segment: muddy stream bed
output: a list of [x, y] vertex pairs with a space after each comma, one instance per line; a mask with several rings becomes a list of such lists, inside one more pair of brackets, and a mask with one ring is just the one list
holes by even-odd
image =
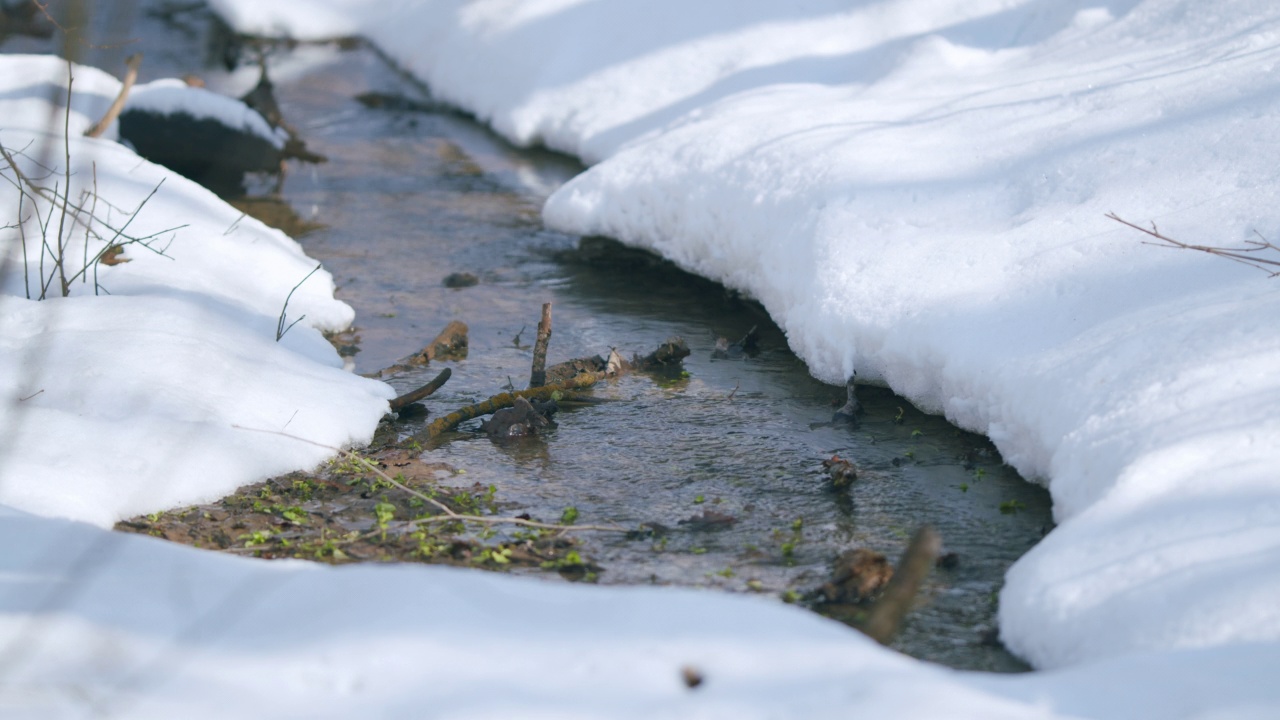
[[[327, 164], [292, 164], [278, 193], [267, 178], [251, 181], [247, 197], [229, 197], [240, 208], [290, 233], [338, 279], [338, 296], [357, 310], [356, 329], [337, 339], [358, 372], [373, 372], [420, 348], [453, 319], [469, 325], [468, 355], [389, 378], [400, 392], [417, 387], [448, 366], [453, 377], [425, 403], [434, 417], [527, 382], [541, 304], [553, 303], [554, 324], [548, 363], [609, 352], [647, 353], [671, 335], [683, 337], [692, 353], [675, 372], [628, 375], [596, 385], [588, 394], [607, 401], [566, 407], [540, 436], [500, 444], [475, 431], [478, 419], [424, 447], [413, 486], [466, 511], [629, 527], [634, 533], [577, 533], [571, 549], [541, 537], [543, 553], [524, 563], [476, 551], [535, 536], [525, 528], [461, 532], [471, 545], [462, 554], [437, 542], [435, 559], [558, 580], [690, 586], [803, 601], [830, 576], [832, 561], [845, 550], [868, 547], [896, 561], [914, 530], [925, 523], [939, 530], [947, 560], [931, 573], [893, 648], [956, 668], [1015, 671], [1027, 668], [993, 641], [997, 595], [1007, 568], [1052, 526], [1048, 494], [1008, 469], [987, 440], [920, 412], [885, 389], [859, 388], [864, 414], [858, 427], [830, 422], [846, 391], [814, 380], [759, 305], [653, 257], [601, 238], [582, 239], [547, 231], [538, 212], [546, 193], [582, 168], [552, 153], [515, 149], [461, 114], [433, 106], [424, 91], [359, 42], [274, 50], [269, 62], [283, 113]], [[385, 530], [412, 508], [403, 492], [381, 485], [345, 461], [312, 475], [300, 474], [247, 489], [220, 504], [131, 520], [121, 527], [251, 555], [318, 557], [326, 561], [431, 560], [430, 553], [378, 552], [380, 511]], [[227, 82], [226, 45], [211, 38], [212, 18], [203, 10], [156, 14], [164, 3], [143, 3], [131, 32], [147, 56], [141, 79], [197, 73], [216, 89]], [[835, 453], [858, 464], [861, 477], [846, 490], [834, 490], [821, 464]], [[737, 339], [758, 326], [759, 351], [734, 359], [712, 357], [717, 338]], [[363, 534], [362, 543], [336, 555], [324, 543], [344, 532]], [[418, 431], [429, 416], [395, 423], [400, 438]], [[445, 287], [448, 275], [474, 274], [474, 286]], [[92, 61], [114, 70], [120, 62], [106, 51]], [[306, 538], [306, 528], [328, 524], [326, 539]], [[198, 526], [220, 521], [239, 525], [234, 532]], [[41, 49], [10, 40], [0, 51]], [[273, 535], [296, 538], [289, 546], [264, 542]]]

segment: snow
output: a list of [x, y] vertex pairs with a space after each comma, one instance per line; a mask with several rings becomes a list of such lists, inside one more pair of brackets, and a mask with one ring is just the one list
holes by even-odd
[[168, 78], [137, 85], [131, 90], [124, 111], [142, 111], [159, 115], [186, 114], [197, 119], [208, 119], [265, 139], [277, 148], [282, 148], [287, 140], [287, 132], [282, 129], [271, 127], [263, 116], [240, 101], [199, 87], [191, 87], [181, 80]]
[[[629, 0], [210, 1], [236, 30], [300, 38], [364, 34], [444, 99], [469, 110], [517, 144], [543, 143], [594, 164], [547, 199], [544, 218], [555, 229], [614, 236], [760, 299], [817, 377], [839, 383], [853, 371], [992, 439], [1019, 473], [1050, 488], [1059, 525], [1010, 570], [1001, 598], [1001, 638], [1042, 671], [1009, 678], [946, 671], [895, 656], [842, 627], [767, 601], [675, 590], [562, 587], [436, 568], [365, 567], [335, 570], [238, 560], [14, 512], [0, 521], [9, 552], [0, 557], [0, 638], [40, 638], [3, 701], [27, 717], [81, 709], [72, 691], [111, 708], [123, 692], [130, 716], [346, 715], [811, 717], [823, 713], [925, 717], [1253, 718], [1280, 716], [1272, 669], [1280, 658], [1280, 374], [1280, 280], [1223, 259], [1141, 245], [1143, 236], [1104, 217], [1109, 211], [1190, 242], [1227, 245], [1280, 234], [1274, 147], [1280, 146], [1280, 11], [1262, 0], [1105, 0], [1047, 3], [1024, 0], [811, 0], [806, 2]], [[190, 422], [212, 457], [243, 452], [242, 471], [261, 464], [225, 423], [285, 426], [298, 401], [281, 376], [331, 389], [306, 430], [330, 444], [358, 441], [370, 429], [387, 391], [338, 372], [309, 328], [276, 347], [270, 321], [307, 262], [282, 235], [237, 216], [199, 189], [170, 177], [148, 228], [192, 223], [174, 239], [173, 262], [143, 253], [104, 276], [118, 309], [89, 296], [38, 303], [5, 298], [6, 337], [1, 362], [13, 368], [29, 337], [70, 328], [110, 327], [106, 307], [153, 329], [159, 357], [204, 337], [243, 356], [209, 362], [253, 363], [274, 394], [245, 409], [226, 398], [158, 405], [155, 432], [170, 440]], [[56, 473], [20, 494], [6, 479], [0, 504], [103, 524], [112, 513], [218, 493], [206, 475], [166, 489], [128, 469], [105, 468], [107, 490]], [[103, 367], [138, 393], [77, 404], [73, 382], [27, 400], [103, 428], [150, 387], [124, 349], [103, 347]], [[75, 140], [77, 163], [99, 152], [99, 186], [138, 202], [162, 173], [106, 141]], [[46, 127], [49, 68], [3, 102], [27, 103], [0, 131], [7, 148]], [[332, 279], [316, 274], [296, 310], [326, 328], [349, 320], [331, 299]], [[272, 263], [252, 278], [219, 245], [244, 232]], [[46, 377], [77, 377], [90, 355], [48, 354], [66, 365]], [[677, 680], [685, 662], [705, 670], [707, 685], [690, 693]], [[92, 350], [91, 340], [54, 337], [49, 342]], [[92, 509], [75, 505], [79, 492], [99, 492]], [[57, 611], [34, 612], [45, 595], [59, 598]], [[6, 393], [35, 391], [5, 374]]]
[[[291, 470], [312, 467], [333, 453], [324, 448], [235, 427], [282, 431], [333, 447], [368, 441], [392, 391], [386, 385], [344, 373], [341, 360], [319, 331], [344, 329], [354, 319], [351, 308], [333, 298], [333, 278], [322, 269], [300, 286], [288, 303], [288, 322], [306, 317], [276, 343], [277, 320], [290, 290], [317, 266], [294, 241], [231, 208], [202, 187], [143, 160], [115, 142], [78, 136], [118, 94], [119, 83], [96, 70], [76, 67], [73, 87], [94, 86], [94, 103], [76, 100], [70, 145], [73, 197], [95, 210], [94, 237], [86, 238], [83, 223], [68, 231], [64, 254], [71, 295], [64, 299], [48, 253], [42, 252], [38, 217], [48, 213], [47, 201], [34, 210], [29, 197], [24, 206], [26, 253], [20, 232], [8, 228], [0, 238], [7, 260], [0, 298], [0, 392], [6, 400], [0, 411], [0, 504], [44, 515], [82, 520], [106, 527], [123, 518], [224, 495], [242, 485]], [[52, 58], [5, 57], [0, 140], [28, 177], [37, 178], [63, 154], [63, 136], [38, 129], [50, 114], [45, 78], [65, 77], [66, 65]], [[107, 228], [123, 229], [127, 236], [152, 240], [123, 246], [126, 263], [79, 272], [110, 240], [127, 241]], [[19, 207], [17, 190], [8, 181], [0, 186], [0, 203], [14, 213]], [[35, 300], [52, 280], [51, 299]], [[40, 182], [52, 188], [59, 174]]]

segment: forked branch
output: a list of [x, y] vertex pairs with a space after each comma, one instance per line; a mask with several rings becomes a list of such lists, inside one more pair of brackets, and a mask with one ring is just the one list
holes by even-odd
[[1110, 219], [1137, 230], [1157, 240], [1143, 242], [1147, 244], [1178, 249], [1194, 250], [1207, 253], [1245, 264], [1267, 272], [1270, 277], [1280, 276], [1280, 258], [1274, 259], [1259, 255], [1268, 251], [1280, 253], [1280, 247], [1268, 241], [1258, 232], [1259, 240], [1246, 240], [1244, 246], [1231, 247], [1227, 246], [1210, 246], [1185, 243], [1162, 234], [1154, 222], [1147, 228], [1125, 220], [1113, 212], [1105, 215]]

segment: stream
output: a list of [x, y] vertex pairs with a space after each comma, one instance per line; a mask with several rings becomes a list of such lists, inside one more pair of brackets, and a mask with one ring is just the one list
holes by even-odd
[[[551, 520], [576, 507], [579, 523], [667, 526], [669, 534], [635, 540], [607, 534], [585, 534], [582, 552], [603, 568], [598, 583], [691, 586], [777, 597], [822, 585], [837, 554], [859, 546], [881, 551], [895, 563], [914, 529], [927, 523], [938, 529], [951, 562], [934, 570], [893, 647], [907, 654], [957, 668], [1014, 672], [1028, 668], [992, 640], [998, 592], [1006, 569], [1052, 526], [1049, 494], [1006, 467], [989, 441], [921, 412], [887, 390], [863, 386], [858, 393], [866, 412], [858, 428], [830, 422], [846, 391], [814, 380], [760, 305], [650, 255], [602, 238], [582, 239], [545, 230], [538, 211], [547, 194], [582, 168], [575, 161], [549, 152], [516, 149], [460, 113], [435, 106], [426, 91], [361, 42], [277, 48], [268, 59], [284, 116], [328, 163], [291, 166], [278, 193], [269, 179], [256, 180], [233, 204], [291, 234], [335, 275], [339, 297], [356, 308], [354, 371], [373, 372], [422, 347], [452, 319], [471, 327], [467, 359], [436, 364], [390, 380], [402, 393], [424, 383], [446, 366], [453, 378], [427, 402], [433, 417], [527, 382], [541, 304], [553, 303], [554, 324], [548, 363], [609, 352], [646, 354], [669, 336], [682, 336], [692, 351], [681, 374], [632, 374], [596, 387], [592, 394], [609, 401], [560, 411], [555, 428], [517, 443], [496, 444], [468, 423], [427, 454], [464, 472], [442, 483], [495, 485], [503, 509]], [[127, 27], [146, 57], [141, 79], [197, 73], [214, 89], [243, 89], [243, 75], [228, 74], [210, 12], [144, 1]], [[835, 454], [857, 461], [863, 476], [844, 493], [831, 489], [820, 463]], [[736, 339], [759, 327], [759, 352], [740, 359], [713, 359], [716, 338]], [[713, 509], [736, 520], [722, 529], [693, 530], [679, 522]], [[413, 100], [401, 110], [367, 106], [355, 99], [366, 92]], [[117, 73], [124, 50], [108, 48], [89, 56], [89, 62]], [[0, 46], [4, 52], [49, 51], [37, 41], [13, 37]], [[450, 289], [443, 280], [452, 273], [474, 273], [478, 284]], [[525, 570], [554, 582], [555, 574]]]

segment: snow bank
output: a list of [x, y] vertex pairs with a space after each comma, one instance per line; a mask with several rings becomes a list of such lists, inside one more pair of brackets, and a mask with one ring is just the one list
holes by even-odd
[[992, 439], [1020, 473], [1050, 485], [1060, 526], [1011, 570], [1002, 598], [1002, 634], [1009, 646], [1041, 667], [1058, 667], [1141, 652], [1240, 647], [1200, 658], [1246, 657], [1252, 642], [1280, 642], [1280, 611], [1269, 601], [1280, 587], [1280, 374], [1280, 284], [1256, 270], [1203, 255], [1144, 247], [1139, 234], [1103, 217], [1109, 210], [1191, 242], [1236, 245], [1253, 236], [1280, 237], [1275, 147], [1280, 146], [1280, 9], [1262, 0], [1106, 0], [1054, 3], [1012, 0], [855, 2], [822, 0], [786, 5], [760, 0], [581, 0], [275, 3], [266, 11], [245, 0], [211, 1], [242, 31], [319, 33], [303, 14], [319, 7], [345, 33], [356, 27], [447, 99], [469, 109], [517, 143], [543, 143], [599, 164], [550, 197], [544, 215], [553, 228], [618, 237], [761, 299], [817, 377], [837, 383], [853, 371]]
[[[41, 243], [40, 218], [52, 217], [48, 236], [53, 246], [59, 214], [48, 216], [48, 202], [22, 201], [23, 228], [0, 231], [7, 275], [0, 277], [0, 398], [0, 504], [107, 526], [124, 517], [225, 495], [235, 487], [294, 469], [312, 467], [332, 453], [322, 448], [234, 427], [281, 431], [335, 447], [368, 440], [392, 393], [386, 385], [343, 373], [340, 358], [318, 331], [344, 329], [354, 317], [351, 308], [333, 298], [333, 277], [320, 269], [289, 299], [288, 322], [306, 317], [276, 343], [277, 320], [291, 288], [316, 267], [294, 241], [231, 208], [203, 188], [143, 160], [115, 142], [79, 137], [116, 95], [119, 83], [98, 71], [76, 67], [74, 88], [96, 86], [90, 102], [73, 93], [71, 197], [95, 214], [94, 235], [87, 238], [83, 224], [68, 223], [64, 253], [71, 297], [61, 298], [61, 281]], [[27, 176], [62, 194], [63, 136], [41, 130], [51, 113], [46, 85], [65, 77], [65, 65], [53, 58], [0, 57], [0, 140]], [[111, 241], [125, 243], [120, 265], [86, 263]], [[13, 219], [20, 207], [17, 190], [7, 181], [0, 185], [0, 203]], [[0, 172], [8, 181], [16, 177], [5, 163]], [[127, 237], [151, 239], [128, 245]], [[52, 299], [36, 301], [45, 288]], [[49, 176], [41, 164], [59, 170]]]
[[[1266, 679], [1280, 657], [1275, 646], [1251, 647], [1249, 654], [1202, 658], [1219, 663], [1224, 673], [1205, 674], [1193, 653], [1104, 665], [1106, 674], [1084, 671], [1000, 679], [964, 674], [919, 663], [886, 651], [850, 629], [796, 608], [752, 598], [693, 590], [577, 586], [441, 567], [359, 565], [333, 569], [289, 561], [253, 562], [134, 535], [112, 534], [85, 525], [12, 515], [0, 518], [0, 592], [0, 713], [7, 718], [115, 717], [156, 718], [296, 717], [581, 718], [804, 718], [856, 716], [908, 718], [1173, 720], [1179, 718], [1272, 717], [1280, 707]], [[686, 689], [680, 673], [687, 666], [697, 669], [705, 680], [697, 690]]]
[[159, 115], [186, 114], [194, 118], [214, 120], [228, 127], [261, 137], [277, 148], [283, 148], [289, 134], [281, 128], [272, 128], [263, 116], [240, 101], [199, 87], [192, 87], [177, 79], [161, 79], [135, 86], [131, 91], [126, 106], [126, 110], [144, 111]]

